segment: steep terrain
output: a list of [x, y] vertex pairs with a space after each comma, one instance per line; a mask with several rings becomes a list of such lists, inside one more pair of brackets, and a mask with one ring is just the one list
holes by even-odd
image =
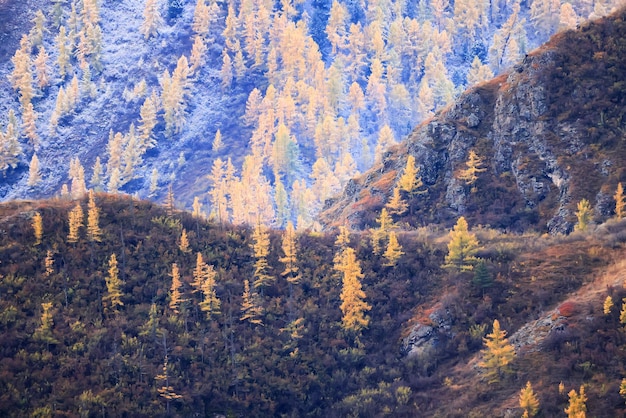
[[[348, 184], [342, 197], [330, 203], [324, 216], [326, 223], [348, 222], [358, 228], [373, 224], [372, 212], [377, 212], [388, 200], [395, 184], [402, 174], [407, 155], [414, 155], [428, 193], [413, 198], [411, 212], [399, 218], [415, 226], [433, 223], [449, 223], [463, 214], [473, 223], [520, 231], [530, 229], [563, 233], [571, 230], [575, 221], [574, 212], [579, 201], [584, 198], [591, 202], [596, 220], [606, 219], [613, 211], [613, 196], [618, 182], [625, 181], [626, 145], [626, 87], [623, 82], [626, 75], [626, 11], [584, 25], [577, 31], [569, 31], [556, 35], [547, 44], [532, 52], [512, 71], [469, 90], [454, 104], [417, 128], [402, 145], [387, 153], [381, 163]], [[471, 150], [484, 160], [476, 184], [470, 185], [459, 178]]]
[[[405, 253], [393, 267], [373, 251], [369, 234], [351, 234], [348, 245], [355, 249], [367, 302], [371, 305], [369, 326], [357, 334], [343, 329], [340, 294], [342, 277], [333, 267], [338, 249], [333, 235], [297, 235], [298, 282], [290, 284], [284, 274], [283, 233], [271, 233], [267, 271], [272, 281], [254, 294], [264, 311], [255, 317], [262, 325], [243, 318], [244, 281], [253, 282], [256, 268], [253, 231], [208, 223], [184, 213], [170, 213], [152, 204], [114, 196], [96, 195], [102, 240], [90, 241], [84, 226], [79, 229], [77, 243], [68, 242], [68, 216], [78, 202], [86, 213], [88, 202], [59, 200], [2, 204], [0, 212], [0, 414], [7, 416], [149, 415], [264, 416], [498, 416], [519, 412], [516, 400], [522, 385], [531, 380], [541, 404], [541, 416], [561, 416], [568, 397], [558, 394], [559, 381], [569, 390], [585, 384], [590, 415], [601, 417], [620, 416], [625, 410], [618, 388], [626, 369], [625, 338], [619, 310], [624, 292], [622, 258], [626, 241], [626, 221], [610, 221], [595, 233], [578, 233], [562, 238], [534, 235], [507, 235], [486, 229], [476, 230], [489, 278], [477, 288], [472, 273], [460, 273], [441, 268], [447, 251], [445, 233], [425, 231], [397, 234]], [[490, 331], [493, 320], [498, 318], [518, 350], [510, 370], [497, 384], [487, 384], [479, 364], [483, 336]], [[198, 252], [216, 276], [213, 289], [222, 306], [208, 317], [193, 284]], [[121, 306], [112, 309], [110, 280], [112, 254], [117, 260]], [[172, 263], [179, 265], [182, 296], [177, 308], [172, 307]], [[43, 234], [38, 243], [32, 225], [36, 213], [42, 214]], [[603, 299], [610, 294], [616, 304], [609, 315], [603, 314]], [[189, 249], [181, 249], [183, 227], [187, 233]]]
[[[268, 2], [264, 1], [156, 1], [153, 11], [163, 18], [147, 36], [143, 32], [147, 0], [96, 0], [68, 1], [32, 0], [0, 2], [1, 31], [0, 64], [0, 119], [4, 133], [14, 118], [13, 134], [22, 150], [15, 155], [0, 143], [0, 200], [58, 196], [64, 184], [71, 184], [70, 161], [78, 157], [90, 187], [162, 201], [170, 184], [180, 205], [190, 208], [196, 196], [207, 212], [235, 223], [263, 223], [283, 228], [289, 219], [304, 229], [317, 226], [317, 214], [327, 198], [339, 193], [349, 178], [371, 167], [385, 148], [406, 136], [417, 124], [451, 102], [468, 85], [509, 68], [531, 48], [544, 42], [549, 35], [589, 18], [605, 14], [619, 4], [619, 0], [573, 1], [556, 9], [553, 2], [431, 2], [426, 0], [377, 2], [325, 1]], [[31, 80], [34, 118], [28, 126], [40, 138], [37, 144], [26, 133], [27, 112], [21, 107], [19, 91], [11, 86], [10, 78], [22, 36], [28, 34], [30, 43], [22, 48], [31, 60], [27, 68], [47, 68], [49, 83], [39, 86], [38, 75]], [[131, 127], [138, 131], [142, 118], [140, 109], [153, 92], [156, 98], [156, 123], [150, 131], [155, 147], [137, 146]], [[165, 93], [166, 79], [176, 71], [183, 56], [184, 93], [174, 100]], [[230, 157], [239, 187], [228, 186], [224, 197], [220, 180], [210, 176]], [[42, 180], [29, 185], [29, 167], [36, 152]], [[101, 183], [91, 181], [97, 156], [103, 165]], [[34, 64], [43, 46], [47, 54], [46, 66]], [[60, 65], [61, 43], [67, 48], [67, 65]], [[222, 146], [212, 146], [218, 129], [222, 136]], [[67, 32], [65, 42], [58, 41], [63, 26]], [[110, 131], [122, 135], [115, 144]], [[115, 187], [115, 168], [122, 172]], [[67, 92], [80, 93], [67, 101]], [[124, 155], [119, 166], [116, 150]], [[240, 203], [248, 199], [246, 211]], [[455, 191], [451, 200], [461, 199]]]

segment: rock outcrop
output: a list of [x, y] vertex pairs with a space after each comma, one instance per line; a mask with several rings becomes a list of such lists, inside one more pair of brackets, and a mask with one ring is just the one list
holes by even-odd
[[[626, 158], [626, 86], [621, 80], [626, 79], [626, 51], [622, 40], [626, 38], [625, 11], [617, 15], [593, 22], [578, 30], [558, 34], [547, 44], [526, 56], [523, 62], [508, 73], [470, 89], [451, 106], [415, 129], [405, 142], [387, 154], [383, 162], [352, 182], [338, 199], [328, 203], [323, 219], [329, 225], [348, 222], [355, 228], [367, 227], [375, 217], [365, 215], [380, 210], [392, 192], [393, 186], [379, 180], [395, 170], [395, 181], [400, 178], [408, 153], [415, 157], [428, 193], [414, 198], [411, 210], [400, 219], [414, 226], [431, 223], [452, 224], [458, 216], [464, 215], [473, 224], [487, 224], [501, 229], [518, 230], [532, 229], [560, 233], [568, 233], [575, 224], [576, 204], [584, 197], [594, 204], [595, 216], [598, 221], [612, 214], [611, 197], [618, 182], [626, 180], [623, 165]], [[484, 170], [472, 186], [459, 179], [459, 171], [465, 169], [470, 149], [483, 158]]]

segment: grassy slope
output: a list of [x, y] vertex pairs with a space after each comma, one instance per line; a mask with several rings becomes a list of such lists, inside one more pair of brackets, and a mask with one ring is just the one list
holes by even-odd
[[[569, 293], [594, 280], [623, 250], [625, 223], [610, 224], [600, 237], [581, 235], [565, 238], [502, 235], [488, 230], [479, 231], [482, 253], [496, 282], [483, 295], [471, 286], [471, 273], [457, 274], [441, 270], [446, 245], [442, 234], [422, 230], [398, 236], [405, 252], [397, 268], [384, 267], [380, 256], [372, 255], [367, 234], [351, 236], [365, 276], [363, 286], [372, 307], [370, 326], [359, 339], [340, 330], [340, 279], [332, 270], [334, 236], [300, 236], [299, 266], [303, 281], [294, 290], [296, 314], [304, 318], [303, 338], [293, 340], [287, 331], [289, 288], [280, 275], [280, 237], [273, 233], [269, 263], [277, 281], [264, 291], [265, 327], [255, 327], [238, 320], [244, 279], [252, 279], [253, 261], [249, 231], [198, 222], [183, 212], [168, 218], [162, 209], [148, 203], [101, 195], [103, 242], [91, 244], [82, 238], [77, 244], [66, 244], [67, 212], [74, 204], [66, 201], [17, 202], [0, 206], [0, 335], [0, 410], [3, 415], [23, 415], [49, 407], [60, 415], [75, 416], [82, 408], [114, 415], [129, 413], [157, 416], [166, 414], [167, 403], [158, 395], [156, 376], [161, 373], [165, 352], [169, 357], [171, 387], [183, 397], [170, 403], [171, 411], [182, 415], [230, 412], [237, 416], [345, 416], [352, 411], [364, 416], [464, 415], [471, 411], [496, 412], [501, 406], [514, 404], [516, 393], [529, 378], [537, 388], [547, 417], [564, 407], [565, 398], [553, 395], [555, 382], [563, 380], [568, 388], [589, 382], [589, 410], [596, 416], [611, 416], [622, 408], [616, 389], [622, 377], [624, 340], [616, 310], [610, 318], [601, 316], [601, 301], [579, 303], [562, 334], [549, 335], [539, 353], [520, 355], [514, 365], [515, 373], [494, 388], [484, 384], [471, 366], [482, 343], [467, 332], [471, 324], [489, 324], [497, 317], [509, 334], [567, 298]], [[197, 250], [218, 270], [217, 293], [222, 301], [221, 315], [209, 321], [197, 309], [198, 295], [188, 295], [192, 301], [186, 315], [175, 316], [168, 308], [171, 262], [179, 263], [186, 284], [190, 283]], [[432, 311], [438, 311], [450, 325], [449, 331], [439, 330], [437, 351], [426, 357], [406, 360], [399, 344], [411, 324], [428, 321]], [[101, 301], [109, 254], [116, 252], [123, 280], [124, 306], [118, 315], [104, 314]], [[33, 334], [40, 323], [41, 302], [53, 302], [53, 344], [38, 340]], [[42, 244], [35, 246], [29, 220], [36, 209], [43, 215], [45, 234]], [[176, 245], [182, 226], [189, 230], [192, 252], [184, 254]], [[54, 274], [45, 277], [43, 260], [48, 249], [54, 251]], [[146, 327], [152, 302], [158, 307], [158, 330]], [[409, 387], [412, 392], [406, 403], [397, 388]], [[623, 291], [609, 288], [618, 302]], [[442, 385], [447, 376], [454, 385]], [[91, 389], [93, 398], [83, 393]]]

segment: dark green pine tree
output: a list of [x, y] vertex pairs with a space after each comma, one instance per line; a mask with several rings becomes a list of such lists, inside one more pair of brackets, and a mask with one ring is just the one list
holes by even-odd
[[493, 285], [493, 280], [492, 276], [487, 267], [485, 261], [479, 261], [476, 265], [474, 269], [474, 275], [472, 281], [473, 286], [478, 290], [480, 290], [484, 297], [484, 291]]

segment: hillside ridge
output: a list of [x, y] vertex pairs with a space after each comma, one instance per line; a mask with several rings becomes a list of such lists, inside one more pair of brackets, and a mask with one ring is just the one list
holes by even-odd
[[[402, 174], [408, 154], [414, 156], [428, 193], [414, 198], [411, 203], [413, 215], [397, 218], [414, 226], [438, 223], [449, 225], [462, 214], [472, 223], [519, 231], [530, 229], [565, 234], [573, 229], [577, 202], [586, 197], [594, 207], [594, 218], [600, 221], [613, 214], [612, 198], [618, 182], [626, 181], [623, 168], [626, 161], [624, 84], [618, 81], [626, 67], [623, 40], [626, 36], [625, 10], [613, 15], [585, 24], [577, 31], [566, 31], [554, 36], [548, 43], [532, 52], [510, 72], [468, 90], [452, 105], [421, 125], [399, 146], [387, 153], [381, 163], [347, 185], [342, 196], [328, 203], [322, 219], [330, 226], [346, 222], [360, 229], [373, 224], [373, 216], [389, 199], [394, 186]], [[459, 179], [459, 172], [465, 169], [469, 151], [474, 151], [483, 161], [484, 173], [480, 173], [475, 184], [469, 185]]]

